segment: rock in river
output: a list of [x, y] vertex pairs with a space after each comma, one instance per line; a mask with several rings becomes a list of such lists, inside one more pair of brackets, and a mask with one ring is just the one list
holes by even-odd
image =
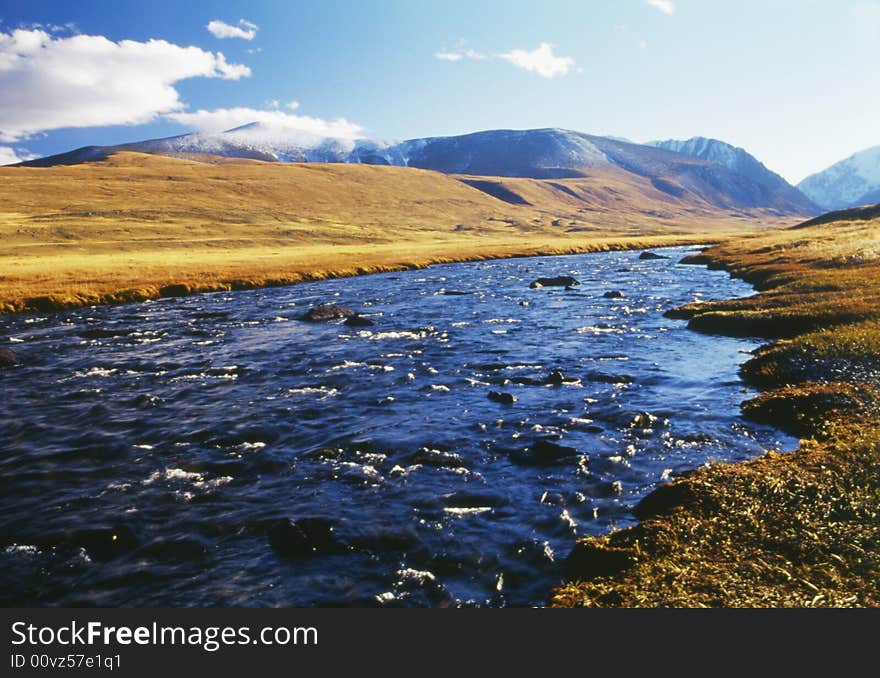
[[645, 251], [640, 254], [639, 259], [642, 260], [653, 260], [668, 259], [669, 257], [662, 255], [657, 254], [649, 251]]
[[545, 379], [544, 384], [551, 386], [557, 386], [568, 383], [571, 384], [579, 384], [581, 379], [566, 377], [564, 373], [561, 370], [557, 369], [552, 371], [550, 375]]
[[345, 319], [344, 324], [351, 327], [366, 327], [373, 326], [375, 323], [371, 320], [362, 316], [356, 314], [350, 316]]
[[558, 276], [550, 278], [539, 278], [530, 284], [530, 288], [534, 289], [544, 287], [570, 287], [580, 285], [579, 281], [570, 276]]
[[557, 464], [566, 459], [578, 456], [579, 452], [576, 448], [562, 445], [546, 439], [538, 439], [527, 450], [517, 450], [510, 455], [512, 461], [518, 464], [528, 466], [546, 466]]
[[0, 348], [0, 367], [9, 367], [18, 364], [20, 361], [17, 354], [12, 349], [6, 348]]
[[348, 307], [334, 304], [323, 304], [309, 309], [305, 314], [301, 316], [301, 320], [309, 322], [319, 322], [343, 318], [350, 318], [357, 315], [354, 310]]
[[607, 299], [622, 299], [626, 297], [622, 292], [614, 290], [616, 291], [608, 291], [603, 294], [603, 297]]
[[503, 392], [493, 391], [489, 391], [488, 398], [493, 401], [503, 404], [514, 404], [516, 401], [516, 397], [509, 393]]

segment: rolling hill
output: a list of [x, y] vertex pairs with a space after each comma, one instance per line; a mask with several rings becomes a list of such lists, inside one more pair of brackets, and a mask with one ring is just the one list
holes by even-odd
[[653, 188], [681, 202], [725, 210], [772, 210], [781, 215], [812, 215], [819, 212], [813, 203], [775, 174], [755, 172], [753, 165], [729, 164], [682, 149], [671, 149], [553, 128], [529, 130], [494, 130], [458, 136], [415, 139], [397, 143], [364, 139], [323, 138], [288, 129], [254, 123], [216, 134], [192, 134], [105, 147], [88, 147], [24, 164], [39, 167], [88, 162], [104, 159], [117, 152], [128, 151], [194, 159], [210, 156], [280, 162], [340, 163], [403, 166], [453, 174], [540, 179], [573, 179], [608, 174], [629, 176], [633, 182], [648, 181]]
[[456, 175], [404, 167], [351, 164], [280, 163], [193, 153], [189, 159], [115, 150], [87, 163], [46, 167], [18, 166], [0, 168], [0, 271], [0, 312], [157, 297], [167, 285], [182, 285], [190, 291], [291, 283], [301, 279], [421, 266], [432, 262], [717, 240], [731, 234], [795, 222], [772, 209], [724, 210], [693, 194], [677, 195], [657, 187], [655, 180], [607, 163], [577, 177], [550, 179]]

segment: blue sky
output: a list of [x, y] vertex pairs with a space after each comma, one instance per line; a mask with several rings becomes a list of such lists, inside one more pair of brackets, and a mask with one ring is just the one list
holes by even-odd
[[214, 128], [258, 117], [317, 130], [390, 138], [454, 134], [493, 128], [561, 127], [640, 140], [714, 136], [745, 148], [794, 182], [880, 140], [880, 0], [545, 0], [541, 2], [518, 0], [388, 0], [256, 1], [0, 0], [0, 157], [52, 154], [88, 144], [109, 144]]

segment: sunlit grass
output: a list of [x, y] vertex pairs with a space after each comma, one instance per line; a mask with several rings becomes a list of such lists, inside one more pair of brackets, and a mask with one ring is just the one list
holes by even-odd
[[416, 169], [359, 165], [305, 165], [251, 162], [216, 164], [122, 152], [101, 163], [55, 168], [0, 168], [0, 313], [53, 305], [60, 307], [155, 298], [165, 286], [182, 285], [195, 292], [293, 283], [304, 280], [415, 267], [436, 263], [524, 255], [585, 252], [603, 249], [720, 241], [725, 234], [785, 223], [771, 215], [733, 215], [680, 202], [638, 177], [609, 174], [550, 182], [515, 178], [496, 179], [527, 204], [509, 204], [464, 183], [457, 177]]

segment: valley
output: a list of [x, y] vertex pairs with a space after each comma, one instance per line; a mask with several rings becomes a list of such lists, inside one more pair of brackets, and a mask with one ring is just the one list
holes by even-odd
[[571, 178], [472, 177], [411, 168], [354, 164], [297, 164], [203, 155], [193, 159], [121, 151], [96, 162], [68, 165], [0, 168], [0, 237], [5, 245], [0, 256], [0, 309], [5, 312], [75, 307], [80, 305], [149, 299], [168, 294], [285, 284], [307, 280], [417, 267], [439, 262], [715, 241], [732, 234], [794, 224], [802, 217], [770, 207], [723, 207], [689, 192], [674, 195], [657, 188], [658, 178], [637, 175], [612, 166]]

